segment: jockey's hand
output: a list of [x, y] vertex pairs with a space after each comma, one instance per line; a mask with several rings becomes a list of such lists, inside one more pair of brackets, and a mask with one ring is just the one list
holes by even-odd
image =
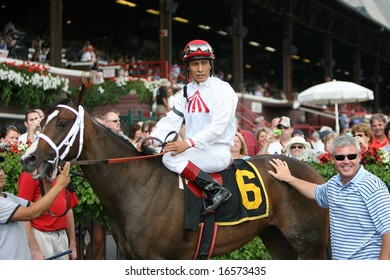
[[172, 155], [175, 156], [175, 155], [183, 152], [189, 148], [190, 148], [190, 145], [185, 141], [177, 141], [173, 142], [167, 142], [164, 148], [164, 152], [172, 152]]

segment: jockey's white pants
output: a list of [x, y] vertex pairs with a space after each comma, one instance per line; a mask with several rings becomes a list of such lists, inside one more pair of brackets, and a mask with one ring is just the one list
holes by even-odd
[[221, 171], [227, 168], [231, 161], [230, 146], [223, 144], [215, 144], [210, 146], [207, 150], [203, 150], [195, 148], [190, 148], [183, 152], [173, 156], [171, 152], [165, 154], [162, 160], [164, 165], [170, 170], [176, 173], [181, 174], [184, 169], [190, 161], [202, 170], [208, 173], [213, 173]]

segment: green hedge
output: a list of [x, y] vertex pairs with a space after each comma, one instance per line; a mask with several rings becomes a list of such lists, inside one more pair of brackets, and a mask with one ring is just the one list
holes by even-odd
[[[88, 110], [92, 110], [96, 107], [100, 105], [109, 104], [117, 104], [121, 96], [133, 93], [137, 94], [139, 103], [151, 103], [153, 94], [151, 90], [146, 87], [147, 84], [149, 87], [154, 86], [148, 84], [143, 80], [136, 80], [124, 82], [117, 82], [108, 80], [101, 84], [94, 84], [87, 88], [86, 95], [84, 105]], [[73, 97], [80, 91], [80, 87], [74, 87], [70, 89], [70, 96]]]

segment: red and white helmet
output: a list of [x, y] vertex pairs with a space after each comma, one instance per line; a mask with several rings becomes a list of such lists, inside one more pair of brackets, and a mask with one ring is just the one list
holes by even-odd
[[215, 58], [214, 52], [212, 48], [209, 43], [203, 40], [193, 40], [188, 43], [185, 47], [183, 51], [183, 56], [182, 60], [185, 64], [186, 63], [193, 60], [200, 60], [205, 59], [212, 60], [212, 62]]

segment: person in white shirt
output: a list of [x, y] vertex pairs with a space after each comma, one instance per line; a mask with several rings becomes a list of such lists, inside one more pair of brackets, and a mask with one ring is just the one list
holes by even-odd
[[26, 127], [26, 132], [20, 135], [19, 138], [19, 142], [21, 142], [25, 144], [34, 142], [34, 141], [36, 137], [38, 133], [39, 135], [41, 128], [40, 123], [41, 121], [44, 117], [44, 113], [39, 109], [30, 109], [25, 115], [25, 119], [24, 124]]
[[94, 51], [94, 47], [92, 45], [88, 45], [86, 51], [84, 51], [81, 57], [80, 61], [83, 62], [92, 62], [90, 63], [95, 64], [97, 61], [96, 55]]
[[294, 130], [289, 117], [283, 116], [279, 119], [279, 121], [277, 125], [277, 129], [281, 130], [281, 132], [280, 139], [276, 141], [271, 143], [268, 148], [268, 153], [271, 154], [286, 154], [286, 150], [285, 147], [287, 143], [289, 143], [292, 137], [293, 130]]
[[321, 154], [325, 152], [325, 146], [321, 139], [320, 140], [320, 136], [319, 132], [315, 131], [312, 134], [312, 138], [311, 143], [313, 147], [313, 149], [315, 153], [319, 153]]
[[228, 167], [231, 159], [230, 150], [234, 143], [236, 129], [235, 114], [238, 98], [230, 84], [213, 76], [215, 55], [210, 44], [202, 40], [193, 40], [186, 45], [183, 52], [183, 60], [187, 74], [193, 80], [174, 96], [173, 109], [157, 123], [156, 129], [150, 135], [163, 140], [172, 131], [179, 132], [184, 120], [186, 125], [185, 134], [185, 139], [167, 143], [164, 148], [163, 164], [170, 170], [180, 174], [202, 190], [206, 191], [211, 197], [205, 211], [213, 211], [223, 202], [230, 198], [231, 194], [228, 190], [220, 185], [208, 174], [220, 171]]

